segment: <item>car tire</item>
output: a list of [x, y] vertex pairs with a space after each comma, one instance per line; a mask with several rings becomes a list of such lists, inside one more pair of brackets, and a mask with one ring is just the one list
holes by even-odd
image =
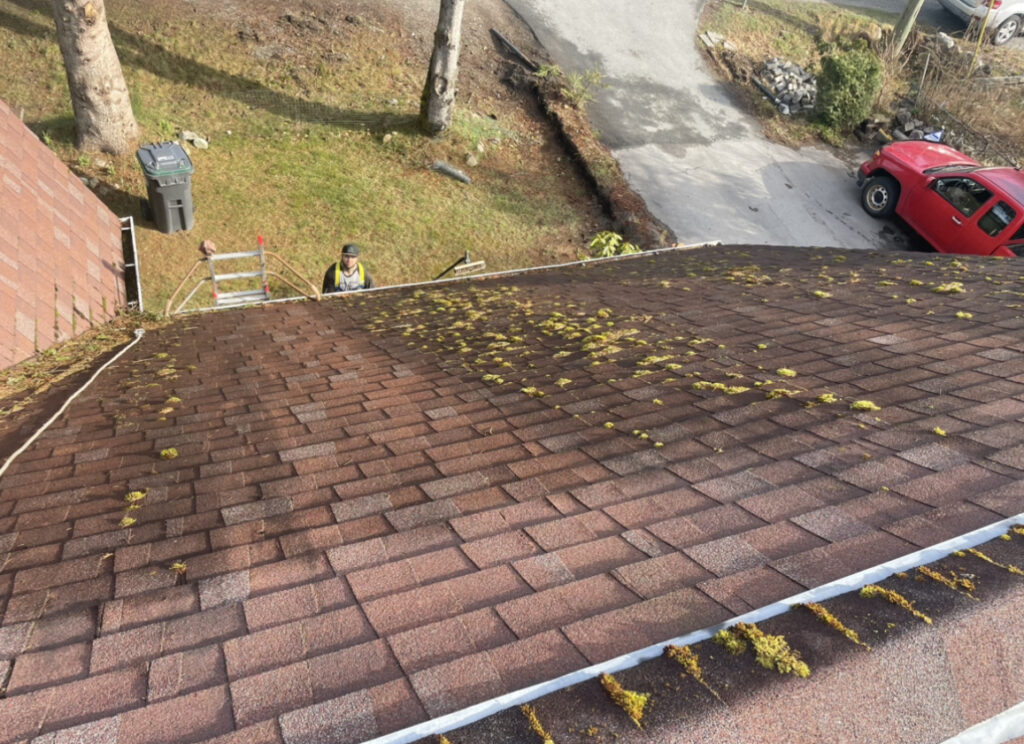
[[895, 179], [887, 175], [879, 175], [867, 179], [863, 185], [861, 192], [861, 204], [866, 213], [875, 218], [887, 218], [894, 213], [899, 196], [899, 184]]
[[1000, 46], [1005, 44], [1013, 39], [1020, 33], [1021, 27], [1021, 16], [1017, 15], [1012, 15], [1001, 23], [992, 34], [992, 44], [996, 46]]

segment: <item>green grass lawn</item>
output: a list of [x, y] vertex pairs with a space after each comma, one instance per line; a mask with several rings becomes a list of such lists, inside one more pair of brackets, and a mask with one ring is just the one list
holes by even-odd
[[[212, 17], [197, 18], [188, 4], [166, 0], [107, 0], [108, 19], [145, 142], [172, 140], [185, 128], [210, 140], [209, 150], [191, 150], [195, 228], [189, 232], [163, 235], [150, 222], [140, 222], [137, 235], [146, 309], [161, 312], [171, 292], [199, 256], [195, 247], [207, 237], [223, 252], [253, 249], [258, 236], [316, 285], [345, 242], [361, 243], [365, 262], [380, 285], [428, 280], [466, 251], [493, 271], [572, 259], [591, 235], [607, 226], [581, 177], [553, 141], [552, 129], [526, 112], [527, 103], [495, 85], [461, 88], [454, 130], [437, 141], [417, 133], [416, 116], [427, 60], [417, 55], [407, 33], [392, 22], [342, 23], [330, 33], [313, 34], [296, 28], [274, 28], [274, 39], [255, 39]], [[48, 1], [40, 0], [0, 2], [0, 62], [5, 68], [0, 95], [75, 172], [102, 180], [97, 192], [118, 215], [139, 215], [146, 184], [134, 155], [119, 157], [79, 153], [74, 148], [74, 122]], [[436, 159], [445, 161], [471, 175], [473, 185], [460, 184], [427, 169]], [[293, 293], [275, 286], [275, 295]], [[467, 166], [469, 154], [480, 164]]]

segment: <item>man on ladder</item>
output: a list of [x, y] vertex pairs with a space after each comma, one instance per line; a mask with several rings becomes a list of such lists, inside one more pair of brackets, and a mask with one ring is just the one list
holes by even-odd
[[360, 250], [359, 246], [355, 244], [347, 244], [343, 247], [340, 261], [328, 267], [323, 280], [322, 293], [326, 294], [373, 288], [374, 284], [372, 277], [365, 269], [359, 260]]

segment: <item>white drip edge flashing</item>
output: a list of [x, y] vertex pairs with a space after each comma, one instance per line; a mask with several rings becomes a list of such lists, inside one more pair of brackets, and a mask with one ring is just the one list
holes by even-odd
[[16, 458], [26, 450], [55, 421], [61, 416], [75, 399], [83, 392], [98, 378], [100, 374], [140, 341], [146, 331], [140, 327], [134, 330], [135, 338], [98, 369], [93, 374], [87, 381], [66, 400], [59, 410], [36, 431], [22, 446], [9, 456], [0, 469], [1, 478]]
[[961, 733], [942, 742], [942, 744], [1002, 744], [1024, 736], [1024, 701], [998, 714], [967, 729]]
[[[366, 741], [364, 744], [406, 744], [457, 729], [503, 711], [597, 677], [631, 668], [662, 655], [667, 645], [685, 646], [695, 644], [713, 637], [720, 630], [731, 627], [740, 622], [755, 623], [764, 621], [789, 611], [794, 605], [812, 602], [822, 602], [883, 580], [892, 575], [934, 562], [956, 551], [969, 549], [1005, 534], [1011, 526], [1024, 522], [1022, 513], [907, 555], [891, 560], [730, 619], [724, 622], [658, 643], [532, 686], [520, 689], [422, 723]], [[956, 744], [996, 744], [1007, 739], [972, 739], [956, 740]], [[1024, 727], [1024, 722], [1016, 721], [1018, 726]]]

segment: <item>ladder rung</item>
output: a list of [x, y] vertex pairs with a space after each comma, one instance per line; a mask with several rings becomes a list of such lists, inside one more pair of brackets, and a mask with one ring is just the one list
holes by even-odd
[[214, 254], [208, 257], [207, 261], [216, 261], [230, 259], [236, 259], [253, 257], [261, 255], [260, 251], [247, 252], [241, 252], [222, 254]]
[[457, 275], [479, 270], [485, 268], [485, 261], [478, 261], [476, 262], [466, 263], [454, 268], [453, 273]]
[[255, 304], [263, 303], [264, 298], [234, 298], [232, 299], [222, 300], [218, 299], [215, 307], [231, 307]]
[[242, 298], [257, 297], [266, 298], [266, 293], [261, 289], [259, 290], [252, 290], [218, 293], [217, 297], [218, 301], [223, 300], [228, 300], [234, 298]]
[[262, 277], [262, 272], [258, 271], [253, 271], [251, 272], [241, 272], [222, 274], [216, 274], [217, 282], [234, 279], [257, 277]]

